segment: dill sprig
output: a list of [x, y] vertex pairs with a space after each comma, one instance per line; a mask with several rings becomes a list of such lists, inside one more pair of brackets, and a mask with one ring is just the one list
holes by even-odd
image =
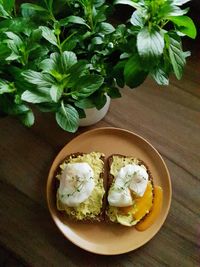
[[[68, 193], [67, 196], [68, 197], [72, 196], [77, 192], [81, 192], [81, 190], [82, 190], [85, 183], [85, 179], [84, 181], [81, 181], [79, 176], [75, 176], [71, 178], [73, 181], [77, 180], [75, 181], [80, 182], [77, 186], [74, 187], [74, 191], [72, 193]], [[65, 197], [65, 194], [63, 194], [62, 193], [61, 198]], [[92, 175], [90, 178], [89, 176], [89, 179], [93, 179]]]
[[[127, 194], [127, 191], [125, 189], [129, 187], [131, 180], [134, 176], [138, 174], [138, 171], [134, 171], [136, 172], [132, 172], [134, 173], [130, 175], [131, 174], [129, 174], [125, 176], [125, 180], [126, 180], [123, 185], [116, 188], [116, 189], [124, 194]], [[136, 179], [136, 186], [138, 190], [138, 185], [140, 182], [140, 180], [138, 179]], [[145, 177], [142, 176], [142, 179], [145, 180]]]

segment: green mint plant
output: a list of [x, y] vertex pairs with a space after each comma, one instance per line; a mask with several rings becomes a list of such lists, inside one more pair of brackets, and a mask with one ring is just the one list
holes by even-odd
[[[85, 116], [84, 109], [95, 107], [100, 110], [106, 102], [106, 93], [113, 99], [121, 96], [118, 88], [127, 85], [131, 88], [135, 88], [144, 82], [147, 76], [151, 76], [159, 85], [169, 85], [169, 74], [173, 72], [179, 80], [182, 76], [183, 70], [190, 52], [184, 52], [182, 48], [182, 37], [187, 36], [194, 39], [196, 35], [196, 29], [192, 19], [187, 16], [188, 8], [181, 7], [190, 0], [118, 0], [114, 2], [102, 0], [45, 0], [19, 4], [12, 0], [0, 0], [0, 113], [16, 116], [27, 126], [33, 125], [35, 118], [31, 107], [37, 107], [40, 111], [54, 113], [58, 125], [66, 131], [75, 132], [79, 124], [79, 119]], [[113, 14], [117, 5], [129, 5], [133, 11], [132, 15], [125, 24], [111, 23]]]

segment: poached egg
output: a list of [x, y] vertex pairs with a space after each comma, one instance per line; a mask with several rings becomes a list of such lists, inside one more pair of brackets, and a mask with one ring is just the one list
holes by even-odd
[[117, 174], [115, 178], [116, 178], [113, 185], [112, 186], [109, 191], [108, 197], [108, 201], [110, 206], [121, 207], [125, 207], [130, 206], [134, 204], [134, 199], [133, 201], [132, 193], [133, 193], [138, 197], [142, 197], [144, 194], [147, 187], [148, 180], [149, 176], [145, 167], [135, 164], [127, 164], [127, 165], [121, 168]]
[[84, 162], [80, 163], [68, 163], [65, 167], [61, 175], [60, 180], [60, 184], [58, 190], [58, 194], [60, 201], [70, 207], [76, 207], [81, 203], [88, 199], [91, 194], [93, 190], [95, 185], [94, 178], [94, 174], [93, 170], [88, 163]]

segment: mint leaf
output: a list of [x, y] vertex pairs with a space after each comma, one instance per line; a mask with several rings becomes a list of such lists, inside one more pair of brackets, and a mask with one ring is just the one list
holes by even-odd
[[0, 105], [1, 111], [2, 111], [10, 115], [20, 115], [25, 113], [29, 111], [30, 110], [28, 106], [25, 105], [20, 103], [20, 104], [15, 103], [13, 99], [9, 97], [9, 98], [4, 94], [5, 95], [0, 95]]
[[48, 48], [43, 45], [44, 46], [40, 46], [33, 51], [29, 54], [29, 60], [36, 60], [37, 62], [32, 61], [36, 64], [39, 62], [37, 61], [41, 62], [39, 61], [45, 57], [43, 56], [46, 56], [47, 55], [49, 51]]
[[124, 70], [126, 62], [126, 60], [122, 60], [124, 61], [120, 61], [117, 63], [118, 64], [114, 66], [113, 71], [113, 77], [115, 77], [116, 81], [118, 86], [122, 88], [122, 86], [123, 88], [125, 84], [124, 77]]
[[7, 31], [15, 33], [15, 34], [22, 33], [27, 34], [25, 35], [30, 35], [32, 30], [34, 29], [34, 25], [32, 21], [29, 20], [31, 19], [21, 17], [17, 17], [15, 18], [3, 20], [0, 23], [0, 31], [3, 32]]
[[0, 95], [6, 93], [12, 93], [16, 90], [13, 84], [11, 83], [6, 82], [2, 80], [0, 80]]
[[102, 22], [101, 24], [100, 22], [99, 32], [103, 33], [104, 34], [109, 34], [115, 31], [115, 28], [111, 24], [106, 22]]
[[139, 55], [144, 58], [150, 59], [154, 59], [162, 55], [164, 47], [164, 38], [160, 31], [159, 30], [151, 29], [151, 31], [149, 31], [148, 27], [143, 27], [145, 28], [141, 29], [137, 36], [137, 47]]
[[40, 26], [39, 29], [42, 30], [42, 35], [47, 41], [56, 46], [58, 46], [56, 37], [53, 31], [54, 30], [52, 30], [49, 28], [45, 26]]
[[103, 38], [104, 37], [98, 36], [94, 37], [92, 40], [92, 44], [94, 45], [98, 45], [103, 44], [104, 41]]
[[131, 24], [135, 26], [144, 27], [145, 21], [144, 12], [141, 11], [143, 10], [137, 10], [135, 11], [134, 11], [132, 15], [130, 20]]
[[89, 28], [90, 28], [89, 26], [84, 19], [78, 16], [72, 16], [74, 15], [70, 16], [66, 18], [60, 20], [59, 23], [61, 26], [66, 26], [70, 23], [72, 23], [84, 25], [88, 27]]
[[6, 59], [6, 61], [13, 61], [18, 59], [21, 57], [19, 55], [14, 53], [13, 51], [10, 55], [10, 57], [9, 55]]
[[75, 64], [77, 63], [77, 58], [75, 53], [70, 51], [64, 51], [61, 57], [62, 58], [63, 70], [65, 72], [67, 72], [71, 66], [72, 67]]
[[136, 3], [136, 0], [135, 2], [130, 0], [115, 0], [114, 4], [123, 4], [128, 5], [137, 9], [138, 8], [140, 8], [140, 5]]
[[[165, 0], [156, 7], [156, 14], [152, 14], [150, 15], [152, 16], [150, 19], [150, 20], [153, 25], [160, 26], [160, 22], [161, 22], [168, 19], [169, 16], [181, 16], [187, 13], [188, 11], [188, 9], [186, 9], [182, 10], [180, 7], [176, 6], [173, 2], [173, 0], [168, 1]], [[151, 12], [153, 13], [153, 11], [149, 12], [151, 13]], [[155, 23], [154, 21], [155, 19]]]
[[46, 0], [45, 2], [47, 6], [49, 9], [50, 10], [52, 11], [53, 4], [53, 0]]
[[71, 75], [72, 77], [73, 75], [73, 79], [74, 81], [76, 76], [77, 77], [81, 76], [81, 74], [82, 74], [85, 69], [86, 71], [87, 64], [88, 64], [86, 60], [79, 60], [78, 62], [70, 67], [68, 71]]
[[29, 3], [25, 3], [21, 5], [22, 10], [25, 9], [37, 11], [43, 12], [47, 12], [47, 10], [41, 6], [34, 4]]
[[14, 54], [19, 55], [19, 51], [23, 49], [24, 45], [22, 39], [17, 35], [12, 32], [5, 32], [5, 33], [9, 39], [7, 40], [6, 41], [6, 42], [8, 46]]
[[121, 94], [118, 88], [116, 87], [111, 86], [111, 88], [110, 86], [107, 92], [108, 95], [113, 99], [121, 97]]
[[28, 81], [30, 83], [43, 87], [47, 87], [52, 85], [53, 83], [54, 85], [54, 80], [51, 76], [47, 74], [34, 71], [30, 70], [26, 70], [28, 71], [24, 71], [22, 74], [26, 81]]
[[44, 101], [43, 103], [39, 103], [36, 105], [38, 109], [42, 112], [51, 112], [55, 113], [58, 109], [60, 106], [60, 104], [58, 107], [58, 103], [54, 103], [48, 102], [45, 103]]
[[9, 18], [10, 17], [9, 13], [5, 10], [2, 4], [0, 4], [0, 17], [7, 18]]
[[18, 45], [21, 45], [23, 43], [20, 37], [14, 33], [12, 32], [5, 32], [5, 33], [7, 36], [8, 37], [12, 40], [16, 42], [15, 43]]
[[56, 85], [52, 85], [51, 89], [50, 90], [50, 95], [52, 99], [54, 102], [58, 102], [62, 95], [63, 91], [63, 87]]
[[106, 20], [107, 9], [110, 7], [104, 3], [104, 5], [103, 5], [99, 8], [98, 9], [95, 15], [95, 22], [97, 23], [102, 22]]
[[43, 71], [51, 73], [51, 71], [56, 70], [58, 73], [60, 70], [61, 65], [60, 60], [60, 54], [56, 52], [55, 53], [51, 53], [50, 58], [45, 59], [41, 62], [39, 66], [40, 66], [40, 67]]
[[194, 24], [194, 23], [190, 17], [186, 16], [180, 16], [176, 17], [168, 17], [169, 20], [173, 22], [173, 23], [177, 25], [177, 29], [184, 34], [193, 39], [195, 39], [197, 34], [196, 28]]
[[13, 104], [10, 108], [9, 106], [10, 110], [10, 114], [13, 115], [19, 115], [23, 114], [28, 111], [29, 111], [29, 109], [26, 105], [22, 104], [17, 104], [13, 103]]
[[87, 109], [95, 107], [95, 106], [92, 100], [88, 98], [84, 98], [86, 99], [82, 99], [78, 101], [74, 102], [75, 106], [82, 109]]
[[92, 98], [96, 108], [99, 110], [103, 108], [105, 105], [107, 101], [107, 98], [105, 94], [99, 91], [95, 92], [97, 93], [93, 93], [95, 94], [91, 96], [94, 98]]
[[25, 126], [30, 127], [33, 125], [35, 120], [33, 112], [30, 110], [29, 111], [24, 113], [20, 115], [19, 116], [20, 121], [25, 125]]
[[21, 95], [21, 99], [27, 102], [32, 103], [36, 103], [51, 102], [51, 100], [50, 96], [46, 91], [46, 94], [44, 90], [44, 92], [34, 92], [27, 90]]
[[77, 107], [76, 106], [77, 113], [78, 111], [79, 119], [85, 118], [86, 117], [86, 113], [85, 113], [84, 109]]
[[178, 40], [171, 36], [167, 35], [166, 36], [167, 40], [169, 43], [169, 55], [173, 69], [174, 72], [177, 78], [177, 79], [181, 79], [183, 71], [183, 69], [186, 63], [186, 60], [185, 60], [188, 55], [186, 52], [183, 52], [180, 40], [179, 38]]
[[188, 8], [184, 9], [182, 9], [177, 6], [173, 6], [175, 5], [171, 6], [171, 7], [166, 15], [167, 16], [182, 16], [186, 14], [189, 10]]
[[79, 116], [77, 110], [72, 106], [68, 104], [66, 106], [62, 101], [61, 106], [57, 112], [56, 113], [56, 120], [59, 126], [66, 131], [71, 132], [73, 133], [77, 131], [79, 123]]
[[60, 54], [56, 52], [51, 54], [50, 56], [51, 57], [44, 60], [40, 63], [40, 67], [43, 71], [51, 73], [53, 75], [52, 73], [56, 72], [61, 74], [66, 74], [71, 67], [77, 63], [77, 58], [75, 53], [70, 51], [64, 51], [60, 56]]
[[23, 56], [25, 49], [24, 43], [23, 42], [21, 38], [17, 35], [12, 32], [5, 32], [5, 33], [9, 39], [8, 39], [4, 41], [8, 44], [7, 45], [11, 51], [11, 54], [5, 59], [8, 61], [16, 60], [21, 58], [21, 56]]
[[6, 44], [2, 43], [0, 43], [0, 59], [1, 61], [6, 59], [9, 55], [10, 54], [10, 50]]
[[169, 85], [169, 81], [168, 76], [161, 68], [158, 67], [156, 68], [155, 69], [150, 72], [152, 73], [150, 73], [153, 79], [160, 85]]
[[68, 39], [68, 36], [61, 44], [62, 49], [63, 51], [67, 50], [65, 51], [70, 51], [74, 49], [79, 41], [77, 37], [75, 37], [75, 32], [73, 32], [73, 37], [71, 33], [71, 35]]
[[104, 80], [102, 76], [95, 74], [91, 74], [89, 75], [85, 75], [80, 77], [77, 81], [74, 87], [72, 92], [72, 96], [74, 99], [81, 98], [85, 98], [89, 96], [99, 89], [99, 88], [103, 83]]
[[179, 6], [180, 6], [192, 0], [173, 0], [173, 4]]
[[70, 67], [68, 71], [69, 77], [68, 83], [67, 83], [69, 87], [74, 87], [74, 86], [77, 82], [77, 77], [80, 77], [84, 75], [84, 73], [87, 73], [87, 67], [88, 65], [87, 61], [83, 60], [79, 60], [78, 62]]
[[36, 42], [40, 41], [42, 35], [42, 31], [39, 29], [34, 29], [36, 30], [32, 30], [30, 36], [30, 41], [32, 42]]
[[125, 65], [124, 72], [125, 82], [130, 88], [134, 88], [138, 86], [142, 83], [143, 83], [146, 78], [148, 74], [148, 72], [144, 71], [141, 65], [141, 61], [140, 57], [136, 54], [129, 59]]
[[2, 3], [4, 8], [5, 8], [6, 11], [10, 13], [14, 7], [15, 3], [15, 0], [1, 0]]

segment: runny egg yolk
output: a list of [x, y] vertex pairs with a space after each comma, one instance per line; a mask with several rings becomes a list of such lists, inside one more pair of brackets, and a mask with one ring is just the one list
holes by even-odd
[[155, 220], [158, 216], [161, 211], [162, 207], [163, 199], [163, 191], [161, 187], [159, 186], [155, 186], [154, 189], [154, 202], [151, 210], [149, 214], [140, 222], [136, 225], [136, 229], [140, 231], [143, 231], [150, 227], [154, 222]]
[[152, 189], [152, 185], [149, 181], [145, 192], [143, 196], [144, 197], [139, 197], [135, 199], [137, 211], [133, 214], [135, 219], [138, 220], [140, 220], [145, 214], [149, 212], [152, 206], [153, 198]]
[[147, 187], [143, 196], [141, 197], [137, 197], [133, 200], [135, 201], [134, 205], [131, 206], [118, 208], [120, 213], [125, 214], [132, 213], [133, 216], [135, 220], [139, 220], [145, 216], [150, 210], [152, 206], [153, 198], [153, 190], [151, 182], [149, 181], [147, 185]]

